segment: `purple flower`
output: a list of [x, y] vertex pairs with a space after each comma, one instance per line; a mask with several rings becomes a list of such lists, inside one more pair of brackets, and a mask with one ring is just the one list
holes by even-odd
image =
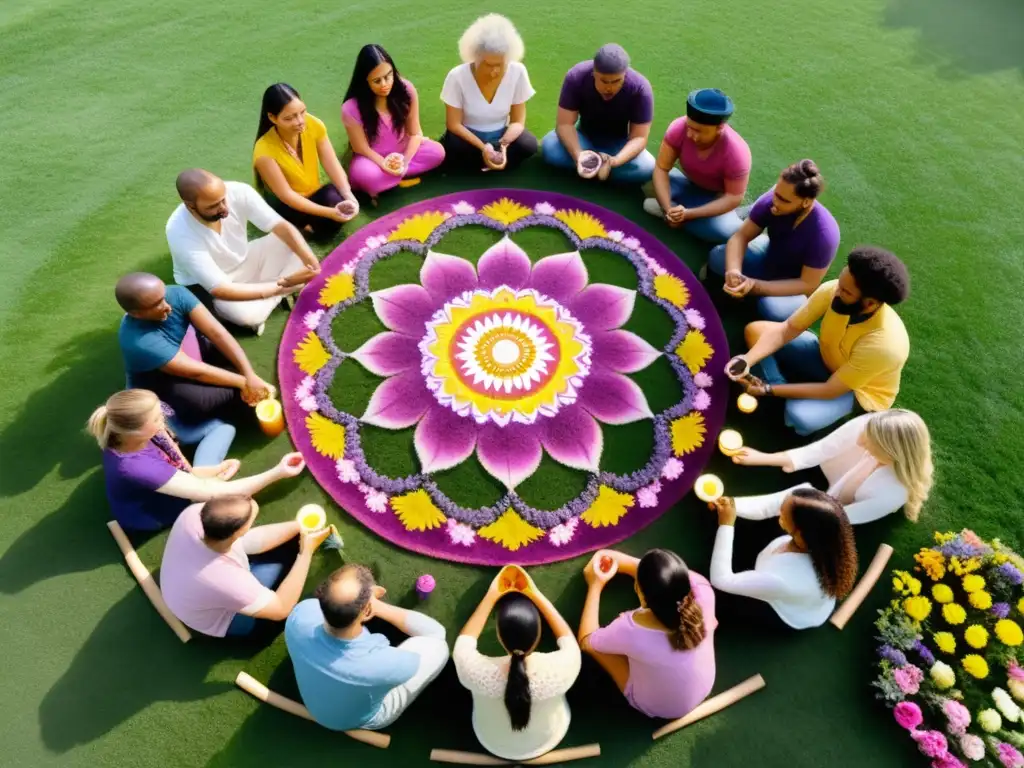
[[921, 642], [921, 640], [916, 640], [914, 644], [913, 649], [920, 657], [926, 666], [930, 668], [935, 662], [935, 658], [930, 649]]
[[905, 653], [887, 644], [879, 647], [878, 652], [879, 656], [883, 659], [890, 662], [894, 666], [898, 668], [906, 666], [908, 663]]
[[1021, 573], [1012, 563], [1006, 562], [998, 567], [997, 572], [1010, 583], [1015, 586], [1021, 585], [1024, 581], [1024, 577]]
[[1007, 603], [1002, 602], [996, 603], [991, 607], [990, 611], [996, 618], [1003, 619], [1007, 618], [1011, 610], [1011, 606]]

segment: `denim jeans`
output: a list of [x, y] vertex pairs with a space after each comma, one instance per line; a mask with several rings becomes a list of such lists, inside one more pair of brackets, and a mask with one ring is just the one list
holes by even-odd
[[[628, 162], [611, 170], [610, 180], [626, 184], [643, 184], [651, 180], [655, 166], [655, 159], [649, 151], [645, 150]], [[555, 167], [566, 169], [575, 169], [576, 164], [555, 131], [550, 131], [542, 141], [542, 150], [545, 162]], [[628, 141], [628, 137], [610, 142], [595, 142], [577, 129], [580, 146], [584, 150], [589, 150], [614, 156], [619, 153]]]
[[[268, 552], [249, 557], [250, 571], [263, 586], [274, 591], [284, 579], [291, 567], [298, 553], [298, 540], [293, 539]], [[225, 637], [246, 637], [253, 634], [261, 625], [270, 625], [275, 623], [236, 613], [228, 627]]]
[[[762, 318], [776, 322], [783, 322], [806, 302], [806, 296], [765, 296], [757, 298], [757, 309]], [[743, 275], [756, 279], [765, 279], [769, 239], [763, 233], [749, 243], [742, 264]], [[709, 271], [724, 277], [725, 269], [725, 245], [717, 245], [709, 254], [707, 265]], [[800, 276], [794, 274], [793, 279]]]
[[[714, 217], [694, 219], [683, 223], [683, 228], [693, 236], [711, 243], [724, 243], [742, 226], [742, 222], [735, 210]], [[671, 189], [671, 199], [673, 203], [682, 205], [687, 208], [695, 208], [711, 202], [721, 196], [720, 194], [700, 187], [691, 181], [677, 168], [673, 168], [669, 174]]]
[[192, 463], [195, 466], [214, 466], [220, 464], [226, 458], [236, 433], [234, 426], [218, 419], [212, 419], [196, 424], [183, 424], [173, 417], [167, 422], [182, 445], [197, 445]]

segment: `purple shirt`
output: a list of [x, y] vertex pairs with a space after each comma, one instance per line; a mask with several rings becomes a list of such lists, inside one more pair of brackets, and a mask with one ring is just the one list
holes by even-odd
[[107, 495], [113, 518], [125, 529], [148, 531], [160, 530], [172, 524], [179, 514], [191, 502], [187, 500], [155, 492], [168, 482], [178, 469], [172, 461], [172, 457], [155, 442], [151, 441], [142, 450], [131, 453], [122, 453], [109, 448], [103, 452], [103, 463]]
[[696, 648], [689, 650], [675, 650], [665, 632], [641, 626], [634, 622], [632, 611], [624, 612], [609, 625], [589, 635], [590, 646], [597, 652], [628, 656], [629, 677], [624, 694], [633, 707], [651, 717], [675, 719], [684, 716], [706, 698], [714, 685], [716, 670], [713, 642], [716, 626], [714, 593], [708, 579], [691, 571], [690, 578], [694, 596], [704, 615], [706, 636]]
[[612, 99], [606, 101], [597, 91], [594, 80], [593, 61], [589, 60], [577, 64], [569, 70], [564, 80], [559, 99], [559, 107], [571, 111], [579, 112], [580, 118], [578, 130], [594, 142], [622, 141], [628, 137], [630, 125], [651, 123], [653, 116], [653, 92], [649, 82], [644, 76], [632, 69], [627, 70], [622, 88]]
[[840, 241], [840, 232], [838, 224], [830, 212], [820, 203], [815, 203], [807, 217], [794, 229], [794, 224], [799, 215], [774, 216], [771, 211], [773, 193], [771, 189], [759, 197], [751, 209], [749, 217], [757, 226], [765, 230], [769, 238], [768, 252], [765, 261], [764, 280], [799, 278], [804, 266], [815, 269], [827, 269], [836, 255]]

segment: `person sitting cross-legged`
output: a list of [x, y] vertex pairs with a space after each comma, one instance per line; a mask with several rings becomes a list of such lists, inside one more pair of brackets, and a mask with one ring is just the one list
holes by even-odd
[[[716, 673], [714, 635], [717, 625], [714, 591], [706, 578], [690, 570], [675, 552], [654, 548], [639, 559], [611, 550], [599, 550], [584, 569], [588, 588], [578, 633], [581, 649], [601, 665], [634, 708], [651, 717], [675, 719], [684, 716], [705, 699], [713, 687]], [[639, 609], [623, 612], [605, 628], [600, 626], [600, 602], [603, 589], [617, 573], [633, 578], [640, 605]]]
[[[284, 296], [297, 291], [319, 273], [319, 262], [298, 229], [275, 212], [259, 193], [248, 184], [224, 181], [203, 169], [189, 169], [178, 175], [176, 185], [181, 202], [169, 218], [166, 227], [166, 236], [172, 258], [175, 282], [190, 289], [222, 319], [262, 334], [266, 320]], [[248, 241], [247, 226], [250, 222], [262, 231], [270, 233], [252, 242]]]
[[[333, 730], [382, 729], [392, 725], [445, 667], [449, 654], [444, 627], [432, 618], [422, 613], [397, 607], [383, 601], [385, 590], [376, 584], [370, 570], [360, 565], [347, 565], [332, 573], [317, 589], [315, 598], [307, 599], [297, 605], [286, 622], [285, 639], [303, 702], [317, 723]], [[392, 647], [384, 635], [370, 632], [364, 624], [378, 618], [410, 636], [397, 647]]]
[[315, 550], [331, 533], [330, 527], [304, 534], [296, 521], [253, 526], [260, 507], [249, 495], [231, 495], [193, 505], [182, 512], [169, 534], [160, 568], [160, 585], [167, 607], [186, 625], [197, 632], [214, 637], [245, 637], [285, 619], [300, 599]]
[[707, 264], [707, 270], [725, 278], [723, 289], [728, 296], [739, 299], [748, 296], [757, 297], [758, 313], [766, 320], [781, 322], [798, 309], [820, 284], [834, 259], [840, 243], [840, 231], [833, 215], [817, 200], [824, 186], [824, 180], [814, 161], [805, 159], [783, 170], [775, 186], [759, 198], [750, 210], [749, 217], [727, 243], [711, 250]]
[[584, 61], [571, 68], [565, 77], [560, 93], [556, 129], [545, 136], [542, 142], [543, 155], [546, 162], [556, 167], [578, 169], [578, 162], [582, 151], [598, 152], [603, 162], [594, 178], [625, 183], [643, 184], [651, 180], [656, 160], [646, 148], [650, 132], [654, 103], [652, 88], [644, 76], [630, 67], [630, 59], [626, 51], [618, 44], [607, 44], [598, 51], [592, 61]]
[[[750, 395], [786, 398], [785, 420], [799, 435], [809, 435], [830, 425], [852, 412], [856, 404], [870, 413], [891, 407], [899, 391], [902, 370], [911, 348], [906, 330], [894, 308], [909, 296], [909, 276], [903, 263], [891, 252], [872, 246], [854, 247], [838, 279], [822, 284], [799, 309], [784, 322], [756, 321], [746, 326], [745, 335], [749, 351], [728, 361], [725, 374], [744, 385]], [[820, 339], [807, 329], [821, 320]], [[751, 366], [760, 363], [759, 376], [751, 376]]]

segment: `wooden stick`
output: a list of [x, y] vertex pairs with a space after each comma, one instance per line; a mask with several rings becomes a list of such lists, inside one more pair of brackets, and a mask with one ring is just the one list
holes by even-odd
[[[315, 722], [313, 718], [305, 706], [271, 690], [244, 671], [237, 674], [235, 682], [237, 686], [257, 699], [293, 715]], [[356, 740], [384, 750], [389, 747], [391, 739], [390, 735], [373, 731], [359, 729], [343, 731], [346, 735]]]
[[883, 573], [890, 558], [893, 553], [893, 549], [890, 545], [883, 543], [879, 547], [868, 568], [849, 596], [831, 617], [830, 621], [837, 629], [842, 630], [855, 612], [866, 598]]
[[673, 721], [654, 732], [652, 739], [658, 739], [718, 712], [730, 706], [745, 697], [765, 687], [766, 683], [761, 675], [757, 674], [741, 683], [711, 698], [706, 700], [682, 718]]
[[139, 557], [125, 533], [117, 521], [112, 520], [107, 523], [108, 528], [119, 547], [132, 574], [136, 579], [140, 586], [159, 614], [184, 644], [191, 639], [191, 634], [185, 626], [171, 611], [166, 604], [158, 585], [148, 569]]
[[531, 765], [549, 765], [592, 757], [601, 756], [600, 744], [590, 744], [577, 747], [554, 750], [536, 758], [524, 761], [509, 761], [486, 754], [444, 749], [433, 749], [430, 754], [431, 761], [465, 765], [492, 766]]

